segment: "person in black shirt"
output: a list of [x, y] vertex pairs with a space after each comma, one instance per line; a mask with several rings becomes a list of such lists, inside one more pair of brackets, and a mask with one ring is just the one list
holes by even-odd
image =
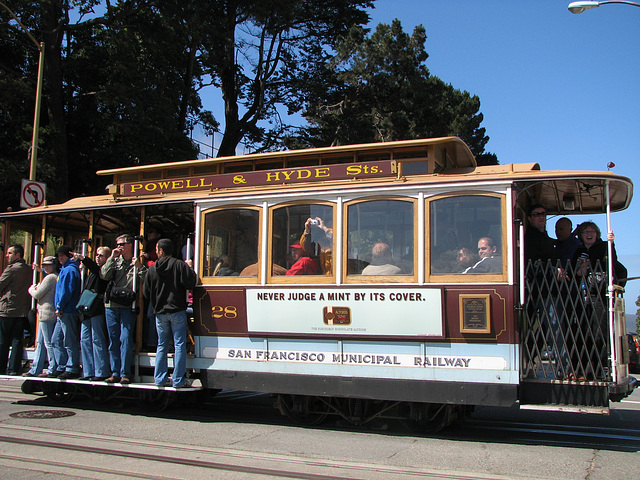
[[529, 225], [525, 234], [525, 257], [527, 264], [530, 259], [532, 262], [541, 261], [544, 267], [549, 259], [555, 266], [556, 256], [554, 240], [550, 238], [547, 232], [546, 227], [547, 214], [545, 209], [542, 205], [536, 204], [530, 207], [528, 211], [528, 217]]
[[173, 257], [174, 246], [172, 241], [165, 238], [158, 241], [156, 245], [158, 260], [155, 264], [151, 266], [144, 282], [144, 296], [148, 299], [156, 317], [156, 325], [158, 336], [158, 343], [154, 376], [156, 386], [168, 386], [168, 376], [167, 349], [172, 337], [174, 343], [175, 351], [173, 376], [171, 385], [176, 388], [190, 387], [190, 381], [186, 378], [187, 306], [187, 291], [193, 289], [196, 285], [198, 280], [195, 271], [185, 262]]
[[[559, 271], [556, 266], [556, 260], [555, 241], [549, 236], [546, 230], [547, 211], [541, 204], [534, 204], [528, 210], [527, 216], [529, 224], [524, 237], [524, 247], [527, 290], [526, 307], [527, 316], [526, 347], [529, 355], [537, 369], [541, 366], [541, 362], [551, 357], [556, 360], [555, 369], [557, 377], [566, 376], [568, 361], [565, 344], [565, 333], [567, 326], [566, 320], [559, 317], [558, 312], [558, 291], [549, 288], [559, 277]], [[539, 369], [536, 373], [540, 375], [545, 370]]]

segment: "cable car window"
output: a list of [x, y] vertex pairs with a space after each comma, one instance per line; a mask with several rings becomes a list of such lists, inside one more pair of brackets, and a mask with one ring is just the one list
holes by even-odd
[[271, 234], [272, 238], [272, 269], [271, 274], [275, 276], [282, 275], [333, 275], [333, 206], [318, 204], [297, 204], [274, 209], [273, 213]]
[[414, 203], [410, 201], [396, 200], [374, 200], [349, 205], [347, 213], [348, 217], [347, 224], [348, 246], [347, 275], [365, 275], [369, 276], [380, 275], [384, 276], [393, 275], [412, 275], [414, 271]]
[[259, 211], [250, 209], [224, 209], [206, 213], [204, 217], [203, 260], [203, 277], [242, 276], [257, 276], [258, 249]]
[[469, 195], [443, 198], [430, 202], [430, 247], [428, 251], [430, 255], [431, 274], [502, 274], [504, 265], [502, 251], [503, 238], [502, 231], [502, 198], [484, 195]]

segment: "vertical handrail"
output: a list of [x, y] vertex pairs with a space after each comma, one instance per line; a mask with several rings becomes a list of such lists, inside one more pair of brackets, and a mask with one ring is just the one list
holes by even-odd
[[[33, 262], [35, 266], [33, 269], [33, 285], [37, 284], [39, 270], [41, 266], [40, 257], [40, 249], [45, 245], [41, 242], [36, 241], [34, 244], [34, 251]], [[31, 309], [34, 310], [36, 309], [36, 299], [32, 297], [31, 304]]]
[[[82, 242], [82, 251], [81, 253], [83, 257], [87, 257], [88, 253], [88, 246], [92, 241], [92, 239], [83, 239]], [[85, 279], [86, 273], [85, 268], [81, 269], [81, 289], [83, 289], [85, 284]]]
[[[610, 357], [610, 361], [612, 369], [612, 380], [617, 383], [617, 362], [618, 358], [615, 340], [616, 336], [615, 327], [615, 314], [613, 278], [613, 241], [607, 240], [608, 252], [608, 263], [607, 267], [608, 275], [608, 290], [607, 295], [608, 299], [609, 325]], [[609, 181], [605, 181], [605, 188], [606, 211], [607, 225], [607, 234], [612, 231], [611, 216], [611, 210], [610, 187]]]
[[519, 236], [518, 241], [519, 249], [518, 253], [519, 253], [519, 278], [520, 286], [519, 284], [520, 296], [520, 307], [524, 306], [525, 302], [525, 273], [524, 234], [524, 222], [520, 221], [519, 228]]

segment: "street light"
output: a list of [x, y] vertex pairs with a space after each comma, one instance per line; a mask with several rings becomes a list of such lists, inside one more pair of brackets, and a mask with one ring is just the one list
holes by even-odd
[[596, 8], [601, 5], [610, 4], [624, 4], [633, 6], [640, 7], [640, 3], [636, 2], [620, 0], [606, 0], [604, 1], [575, 1], [570, 3], [568, 8], [571, 13], [578, 14], [582, 13], [586, 10]]
[[12, 10], [4, 3], [0, 2], [0, 6], [7, 10], [12, 17], [19, 25], [39, 51], [39, 56], [38, 71], [36, 93], [36, 98], [33, 127], [32, 142], [30, 150], [30, 167], [29, 180], [35, 181], [36, 171], [37, 151], [39, 124], [40, 119], [41, 101], [43, 77], [44, 59], [44, 53], [45, 47], [44, 42], [38, 43], [21, 22]]

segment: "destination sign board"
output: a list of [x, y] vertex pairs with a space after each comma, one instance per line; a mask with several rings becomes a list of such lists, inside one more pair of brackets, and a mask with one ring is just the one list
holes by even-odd
[[123, 183], [120, 187], [120, 194], [126, 196], [150, 195], [227, 188], [293, 184], [297, 183], [366, 178], [387, 177], [396, 176], [396, 162], [389, 160], [382, 161], [316, 166], [295, 168], [210, 175]]

